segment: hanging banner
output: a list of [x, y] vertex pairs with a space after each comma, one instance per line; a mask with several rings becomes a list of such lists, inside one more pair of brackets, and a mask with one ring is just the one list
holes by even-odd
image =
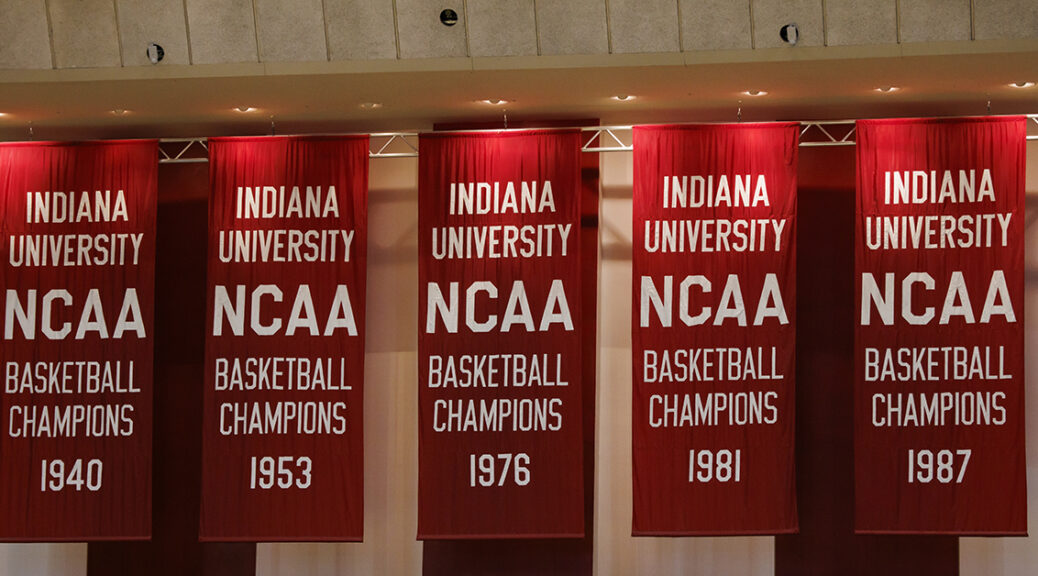
[[419, 185], [419, 539], [580, 537], [584, 535], [580, 321], [580, 132], [573, 130], [474, 134], [423, 134], [420, 138]]
[[207, 322], [200, 539], [205, 540], [288, 541], [361, 541], [363, 533], [363, 388], [367, 222], [368, 137], [261, 137], [210, 139], [210, 206]]
[[633, 535], [716, 535], [789, 533], [797, 530], [794, 454], [796, 254], [796, 187], [798, 124], [760, 124], [634, 127], [633, 373]]
[[151, 533], [154, 266], [157, 192], [157, 141], [0, 144], [0, 251], [4, 256], [0, 285], [4, 300], [0, 363], [4, 367], [0, 405], [0, 541], [63, 541], [148, 539]]
[[1027, 529], [1024, 434], [1024, 248], [1025, 118], [987, 118], [983, 119], [858, 121], [856, 258], [855, 429], [856, 531], [869, 533], [1024, 534]]

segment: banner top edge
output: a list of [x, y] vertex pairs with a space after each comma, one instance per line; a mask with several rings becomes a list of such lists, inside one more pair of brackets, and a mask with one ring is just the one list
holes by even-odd
[[153, 145], [158, 146], [159, 142], [159, 138], [146, 138], [144, 139], [123, 139], [101, 140], [73, 140], [69, 141], [57, 140], [25, 141], [14, 141], [0, 142], [0, 147], [74, 147], [97, 146], [114, 146]]
[[418, 136], [421, 139], [454, 137], [475, 137], [479, 138], [502, 137], [518, 137], [540, 135], [575, 135], [580, 134], [582, 128], [536, 128], [528, 129], [525, 128], [521, 129], [481, 130], [468, 130], [429, 132], [420, 132]]
[[1002, 115], [996, 116], [985, 115], [981, 116], [945, 117], [882, 118], [874, 119], [862, 119], [856, 120], [856, 125], [874, 125], [878, 126], [887, 125], [898, 125], [915, 124], [922, 125], [968, 123], [1000, 123], [1027, 122], [1028, 116], [1024, 115]]
[[804, 123], [797, 121], [778, 121], [770, 122], [743, 122], [721, 123], [656, 124], [636, 125], [631, 128], [636, 131], [651, 130], [693, 130], [722, 128], [726, 129], [753, 128], [784, 128], [800, 126]]
[[216, 142], [263, 142], [286, 141], [325, 141], [348, 140], [370, 140], [370, 134], [353, 134], [331, 135], [327, 134], [309, 135], [265, 135], [243, 136], [230, 136], [208, 137], [206, 139], [209, 143]]

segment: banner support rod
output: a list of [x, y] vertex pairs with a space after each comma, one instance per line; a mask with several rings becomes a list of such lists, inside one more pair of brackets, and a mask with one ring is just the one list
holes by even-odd
[[[824, 121], [800, 121], [800, 147], [852, 146], [856, 144], [855, 135], [856, 120], [828, 120]], [[577, 127], [585, 136], [581, 151], [587, 153], [633, 151], [631, 140], [633, 125]], [[369, 159], [397, 158], [418, 158], [418, 132], [370, 132]], [[203, 138], [173, 138], [160, 140], [160, 164], [208, 162], [207, 140]], [[1027, 114], [1028, 127], [1035, 132], [1026, 136], [1027, 141], [1038, 140], [1038, 114]], [[520, 130], [507, 128], [503, 130], [465, 130], [457, 132], [515, 132]]]

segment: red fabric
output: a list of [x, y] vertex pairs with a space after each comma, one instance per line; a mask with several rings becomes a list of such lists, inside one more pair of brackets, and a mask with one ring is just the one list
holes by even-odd
[[[3, 342], [0, 352], [5, 377], [0, 409], [0, 540], [51, 541], [71, 540], [146, 539], [151, 535], [151, 461], [157, 141], [75, 143], [0, 144], [0, 207], [4, 261], [0, 278], [0, 292], [5, 295]], [[61, 261], [31, 264], [24, 247], [34, 237], [45, 240], [48, 254], [58, 247]], [[90, 363], [99, 368], [102, 382], [119, 383], [97, 389]], [[27, 329], [18, 318], [22, 308], [35, 319]], [[55, 421], [68, 416], [79, 422], [69, 430]], [[125, 309], [127, 322], [121, 330], [118, 320]], [[97, 293], [97, 307], [89, 304], [92, 290]], [[36, 291], [35, 311], [30, 303], [30, 290]], [[53, 312], [49, 322], [42, 317], [48, 307]], [[49, 416], [49, 433], [44, 426], [43, 412]], [[71, 215], [59, 205], [72, 204]], [[42, 461], [48, 461], [45, 479]], [[103, 377], [108, 369], [113, 379]]]
[[[1023, 265], [1025, 121], [1022, 117], [984, 119], [859, 121], [858, 126], [858, 197], [856, 235], [855, 449], [856, 531], [872, 533], [1022, 534], [1027, 530], [1024, 433]], [[897, 200], [897, 175], [906, 175], [920, 186], [920, 202]], [[903, 226], [911, 218], [907, 244], [885, 244], [894, 223]], [[973, 170], [975, 201], [961, 188]], [[959, 349], [971, 368], [956, 375]], [[1010, 307], [1012, 314], [989, 307], [985, 303]], [[935, 411], [923, 407], [937, 398], [941, 403]], [[875, 279], [876, 289], [865, 290], [867, 277]], [[991, 176], [985, 197], [985, 173]], [[934, 216], [929, 233], [925, 218]], [[942, 221], [954, 226], [944, 233]], [[998, 217], [1007, 219], [1004, 231]], [[941, 194], [947, 184], [949, 197]]]
[[[421, 135], [419, 167], [419, 538], [492, 538], [579, 537], [583, 535], [580, 265], [580, 132], [568, 130], [478, 134]], [[496, 245], [503, 258], [471, 253], [469, 259], [443, 255], [443, 232], [468, 226], [479, 233], [504, 235], [509, 226], [528, 226], [543, 239], [541, 256], [523, 257], [517, 253], [533, 245], [520, 242], [512, 253], [503, 242]], [[481, 213], [450, 209], [452, 184], [498, 183], [500, 203]], [[457, 283], [457, 329], [451, 333], [434, 302], [430, 311], [429, 297], [436, 285], [449, 306], [452, 283]], [[523, 207], [521, 184], [537, 182], [536, 207], [526, 214], [504, 207], [509, 183], [514, 186], [519, 209]], [[465, 359], [495, 363], [496, 374], [483, 367], [477, 370], [497, 386], [467, 386]], [[482, 423], [480, 413], [494, 408], [526, 413], [534, 406], [547, 416], [543, 418], [488, 417], [489, 426]], [[503, 330], [510, 311], [522, 311], [516, 286], [523, 287], [533, 326], [518, 321]], [[466, 296], [474, 282], [490, 282], [498, 293], [494, 299], [487, 284], [474, 294], [473, 315], [466, 313]], [[551, 285], [560, 286], [566, 302], [548, 306]], [[545, 323], [546, 312], [566, 313], [569, 320]], [[534, 358], [541, 363], [541, 386], [532, 380]], [[457, 386], [448, 377], [448, 362], [457, 362]], [[545, 203], [547, 182], [551, 183], [554, 210]], [[450, 409], [462, 409], [461, 422], [450, 420]], [[511, 367], [507, 367], [488, 355], [507, 355]], [[513, 370], [518, 357], [526, 358], [527, 369]], [[485, 472], [478, 467], [482, 455], [491, 455]], [[471, 408], [477, 421], [472, 426], [464, 422]], [[477, 332], [481, 323], [487, 323], [488, 332]], [[521, 455], [529, 459], [514, 466]]]
[[[781, 533], [797, 531], [794, 471], [796, 216], [796, 175], [798, 128], [795, 124], [745, 125], [634, 128], [633, 397], [634, 535], [689, 535]], [[677, 246], [667, 246], [656, 231], [673, 223], [684, 232]], [[751, 190], [746, 198], [738, 197], [736, 179], [744, 186], [748, 176]], [[728, 221], [734, 232], [726, 242], [720, 239]], [[681, 200], [675, 187], [683, 186], [689, 201]], [[694, 176], [704, 178], [692, 194]], [[731, 193], [725, 202], [723, 177]], [[694, 197], [707, 190], [701, 206]], [[658, 303], [649, 298], [652, 288], [658, 293]], [[744, 311], [739, 312], [735, 297], [741, 297]], [[722, 309], [730, 309], [733, 317], [721, 317]]]
[[[209, 140], [211, 188], [206, 361], [203, 418], [203, 446], [200, 536], [202, 540], [309, 541], [360, 541], [363, 533], [363, 386], [368, 138], [276, 138], [222, 138]], [[230, 252], [220, 244], [231, 232], [284, 230], [285, 247], [263, 256], [226, 260]], [[241, 362], [246, 387], [250, 380], [248, 359], [293, 359], [261, 368], [284, 389], [271, 389], [272, 382], [259, 381], [258, 389], [224, 389], [221, 383], [233, 381], [218, 359]], [[258, 219], [250, 216], [247, 202], [238, 213], [239, 187], [285, 187], [285, 193], [267, 196], [276, 200]], [[243, 328], [238, 335], [217, 304], [218, 287], [224, 286], [232, 304], [237, 301], [237, 286], [245, 286]], [[304, 238], [297, 253], [292, 248], [295, 231], [321, 234]], [[299, 186], [301, 211], [293, 211], [292, 190]], [[273, 468], [264, 469], [263, 458], [273, 458]], [[255, 427], [254, 410], [258, 410], [260, 426]], [[321, 385], [318, 364], [325, 368]]]

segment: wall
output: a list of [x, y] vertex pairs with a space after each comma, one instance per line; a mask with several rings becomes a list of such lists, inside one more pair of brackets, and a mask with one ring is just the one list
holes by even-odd
[[56, 544], [42, 543], [40, 544], [0, 544], [0, 575], [40, 574], [46, 576], [85, 576], [87, 571], [87, 544], [82, 543], [68, 544]]
[[1038, 184], [1038, 142], [1028, 142], [1027, 191], [1027, 211], [1025, 239], [1025, 312], [1026, 428], [1028, 507], [1028, 526], [1030, 538], [960, 538], [960, 569], [963, 576], [1020, 576], [1033, 574], [1038, 566], [1038, 359], [1038, 275]]
[[[381, 159], [371, 161], [369, 277], [365, 425], [365, 542], [361, 544], [259, 544], [255, 553], [255, 574], [355, 574], [416, 575], [422, 572], [422, 544], [415, 541], [417, 509], [417, 337], [415, 320], [417, 312], [417, 159]], [[705, 573], [771, 574], [781, 570], [774, 538], [631, 538], [630, 404], [631, 390], [630, 328], [631, 284], [631, 153], [618, 152], [601, 154], [601, 179], [598, 402], [597, 406], [594, 571], [598, 575]], [[959, 538], [959, 570], [964, 575], [1025, 576], [1038, 566], [1038, 536], [1023, 538]], [[0, 544], [0, 575], [78, 576], [87, 574], [87, 546], [82, 544]], [[1038, 530], [1038, 392], [1038, 363], [1029, 362], [1027, 373], [1028, 459], [1030, 528]], [[1038, 357], [1038, 301], [1038, 227], [1032, 224], [1026, 229], [1027, 261], [1026, 343], [1030, 358]], [[1038, 142], [1028, 143], [1028, 198], [1038, 198]], [[108, 573], [153, 573], [155, 567], [142, 563]], [[1038, 217], [1038, 201], [1028, 200], [1028, 223]], [[904, 554], [910, 554], [920, 540], [905, 536]], [[807, 550], [811, 554], [847, 555], [846, 550]], [[219, 563], [201, 552], [199, 562]], [[165, 508], [184, 507], [178, 502], [166, 502]], [[878, 558], [897, 565], [899, 557]], [[91, 574], [95, 569], [98, 558], [90, 558]], [[164, 205], [163, 210], [176, 210], [177, 203]], [[196, 511], [181, 511], [189, 519]], [[176, 226], [162, 229], [175, 234]]]

